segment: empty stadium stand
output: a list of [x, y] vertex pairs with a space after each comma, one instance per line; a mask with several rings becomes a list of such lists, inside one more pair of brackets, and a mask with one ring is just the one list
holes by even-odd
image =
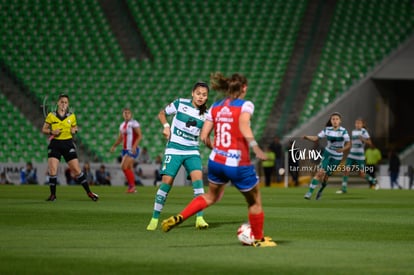
[[[157, 114], [163, 106], [178, 97], [188, 97], [194, 81], [208, 80], [210, 72], [220, 71], [226, 74], [237, 72], [245, 74], [249, 80], [249, 91], [247, 97], [255, 102], [256, 110], [252, 123], [257, 139], [261, 138], [273, 105], [277, 97], [297, 36], [309, 0], [219, 1], [171, 1], [125, 0], [130, 13], [151, 54], [151, 59], [127, 58], [112, 31], [99, 0], [22, 0], [16, 1], [0, 0], [0, 60], [7, 68], [7, 72], [20, 82], [33, 94], [34, 104], [41, 102], [44, 97], [55, 98], [62, 93], [70, 94], [72, 106], [78, 117], [80, 129], [77, 139], [92, 155], [90, 160], [115, 163], [117, 156], [108, 152], [118, 133], [118, 127], [122, 120], [122, 108], [127, 106], [133, 110], [135, 118], [141, 123], [144, 137], [141, 145], [147, 147], [152, 156], [162, 154], [164, 145]], [[363, 77], [413, 32], [414, 20], [412, 1], [408, 0], [399, 1], [379, 0], [374, 1], [338, 0], [329, 33], [303, 109], [300, 113], [300, 122], [304, 123]], [[0, 94], [0, 111], [2, 118], [0, 143], [1, 149], [0, 162], [15, 161], [44, 161], [46, 141], [39, 128], [34, 126], [4, 95]], [[23, 125], [26, 130], [24, 134], [12, 129]], [[210, 104], [217, 96], [213, 91], [210, 96]], [[203, 159], [207, 159], [207, 150], [203, 147]], [[35, 104], [26, 108], [38, 108]]]
[[346, 91], [354, 84], [380, 63], [382, 59], [393, 51], [413, 33], [414, 21], [413, 3], [409, 0], [401, 1], [392, 1], [382, 0], [374, 1], [338, 0], [329, 34], [317, 69], [314, 76], [305, 105], [300, 117], [300, 122], [304, 123], [336, 98]]
[[[276, 96], [288, 61], [303, 12], [306, 6], [306, 1], [194, 1], [127, 1], [135, 20], [153, 56], [152, 60], [125, 59], [97, 1], [73, 1], [27, 0], [12, 2], [1, 0], [0, 4], [1, 32], [2, 37], [0, 57], [6, 64], [9, 70], [35, 94], [39, 101], [47, 94], [51, 99], [62, 93], [70, 93], [72, 106], [77, 114], [81, 130], [78, 139], [95, 153], [100, 161], [113, 162], [117, 157], [107, 152], [116, 137], [118, 126], [122, 119], [121, 112], [123, 107], [130, 106], [141, 123], [144, 136], [142, 146], [147, 146], [152, 155], [161, 154], [164, 145], [156, 115], [163, 106], [177, 97], [188, 97], [193, 83], [198, 80], [207, 80], [211, 71], [221, 71], [226, 74], [241, 72], [248, 77], [250, 86], [248, 98], [254, 100], [257, 108], [252, 125], [259, 138], [263, 131], [270, 108]], [[34, 155], [32, 159], [41, 161], [43, 157]], [[24, 146], [24, 142], [16, 147], [19, 152]], [[213, 100], [217, 95], [211, 94]]]

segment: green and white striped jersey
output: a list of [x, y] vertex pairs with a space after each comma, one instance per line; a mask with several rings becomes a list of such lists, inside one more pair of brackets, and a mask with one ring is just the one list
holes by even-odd
[[168, 115], [174, 115], [171, 125], [171, 135], [166, 147], [165, 154], [195, 155], [199, 155], [199, 142], [198, 140], [200, 132], [205, 120], [205, 112], [203, 115], [199, 115], [199, 109], [194, 107], [191, 99], [178, 98], [171, 103], [165, 108], [165, 113]]
[[365, 160], [365, 144], [361, 139], [361, 138], [365, 140], [370, 138], [368, 131], [364, 128], [360, 129], [355, 129], [352, 131], [351, 138], [352, 145], [350, 151], [348, 158], [350, 158], [358, 160]]
[[331, 125], [330, 127], [326, 127], [317, 135], [320, 139], [326, 137], [327, 141], [327, 145], [324, 149], [331, 154], [333, 158], [341, 160], [340, 159], [342, 158], [343, 154], [342, 152], [338, 152], [335, 150], [343, 148], [345, 143], [346, 142], [350, 141], [350, 138], [348, 133], [346, 129], [342, 126], [335, 130]]

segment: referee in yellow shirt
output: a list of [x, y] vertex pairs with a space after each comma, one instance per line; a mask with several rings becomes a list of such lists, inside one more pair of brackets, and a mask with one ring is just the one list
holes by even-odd
[[75, 180], [77, 184], [81, 184], [85, 190], [89, 198], [96, 202], [99, 198], [99, 196], [91, 191], [85, 176], [80, 167], [77, 154], [77, 150], [72, 138], [73, 134], [77, 133], [78, 130], [76, 118], [75, 114], [69, 111], [69, 99], [68, 95], [62, 94], [58, 97], [57, 109], [49, 113], [45, 119], [42, 131], [44, 134], [49, 135], [48, 156], [48, 169], [49, 179], [50, 195], [47, 199], [47, 201], [56, 201], [57, 172], [59, 163], [62, 155], [73, 174], [76, 175]]

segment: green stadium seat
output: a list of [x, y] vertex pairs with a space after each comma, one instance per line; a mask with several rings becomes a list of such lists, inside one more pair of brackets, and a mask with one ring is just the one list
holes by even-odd
[[[120, 111], [126, 103], [135, 107], [134, 116], [143, 123], [144, 138], [141, 145], [150, 148], [153, 154], [162, 153], [164, 144], [149, 137], [160, 134], [156, 115], [165, 104], [177, 97], [188, 97], [193, 82], [200, 79], [208, 80], [210, 72], [219, 70], [227, 74], [240, 71], [247, 75], [254, 91], [248, 98], [270, 98], [261, 102], [260, 116], [254, 116], [253, 123], [257, 123], [257, 138], [263, 133], [265, 119], [269, 114], [291, 54], [296, 34], [292, 29], [297, 32], [307, 1], [239, 1], [235, 6], [239, 12], [228, 14], [213, 13], [214, 11], [234, 8], [235, 3], [223, 1], [169, 1], [156, 3], [149, 0], [127, 0], [131, 12], [154, 58], [149, 60], [126, 62], [104, 15], [98, 1], [76, 1], [72, 2], [40, 0], [35, 2], [29, 1], [7, 2], [8, 10], [0, 9], [1, 34], [11, 47], [1, 47], [1, 56], [15, 74], [19, 76], [39, 99], [46, 94], [53, 98], [63, 91], [73, 94], [76, 100], [72, 102], [81, 126], [96, 133], [105, 128], [105, 134], [101, 138], [81, 133], [82, 141], [104, 161], [115, 161], [105, 146], [112, 128], [116, 133], [121, 118]], [[100, 120], [93, 115], [99, 106], [109, 114]], [[148, 100], [149, 95], [161, 99], [158, 101]], [[269, 94], [268, 86], [276, 89]], [[203, 14], [200, 10], [209, 11]]]
[[[406, 0], [396, 2], [392, 1], [372, 1], [338, 0], [333, 19], [317, 72], [313, 79], [311, 90], [319, 91], [319, 96], [332, 99], [348, 90], [351, 85], [363, 78], [388, 54], [413, 33], [414, 21], [412, 1]], [[302, 123], [308, 119], [323, 107], [312, 99], [314, 94], [310, 92], [300, 117]], [[325, 89], [329, 92], [330, 96], [324, 96]]]

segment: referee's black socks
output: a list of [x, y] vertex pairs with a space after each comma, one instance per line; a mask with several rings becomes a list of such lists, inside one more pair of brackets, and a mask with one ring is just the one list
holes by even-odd
[[56, 195], [56, 188], [57, 180], [57, 176], [49, 176], [49, 183], [50, 191], [51, 195]]
[[89, 187], [88, 183], [85, 176], [83, 172], [81, 172], [81, 174], [76, 178], [76, 182], [79, 184], [81, 184], [86, 192], [86, 193], [90, 193], [91, 191]]

